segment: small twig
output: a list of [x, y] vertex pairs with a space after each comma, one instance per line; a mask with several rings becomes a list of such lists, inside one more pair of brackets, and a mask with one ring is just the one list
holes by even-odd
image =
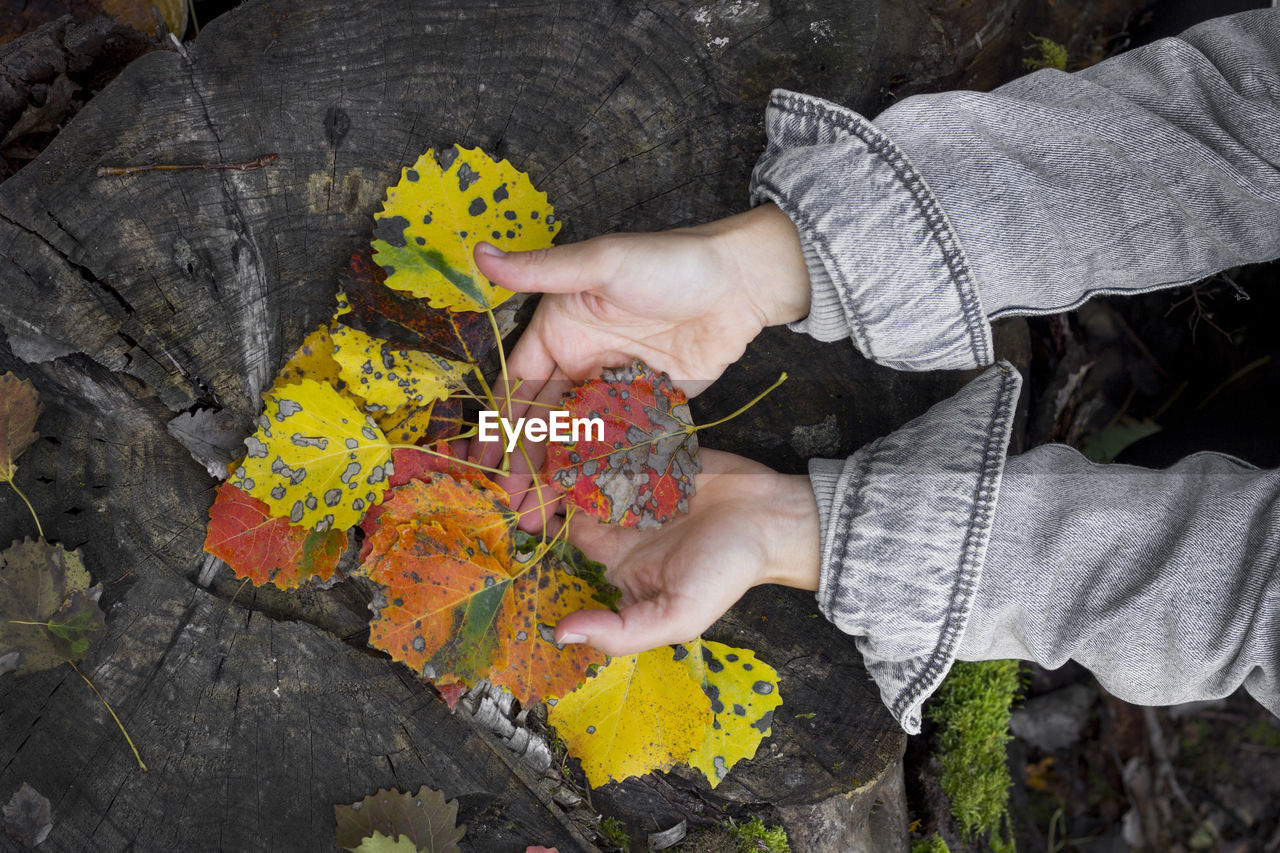
[[106, 708], [113, 719], [129, 745], [141, 770], [145, 773], [148, 769], [132, 739], [114, 710], [91, 680], [81, 672], [74, 662], [67, 660], [68, 664], [85, 682], [93, 691]]
[[178, 36], [171, 31], [170, 30], [168, 37], [181, 57], [190, 65], [192, 61], [188, 52]]
[[99, 166], [96, 173], [98, 177], [127, 175], [155, 171], [218, 170], [249, 171], [264, 167], [276, 161], [280, 155], [276, 153], [270, 153], [250, 161], [227, 163], [167, 164], [151, 164], [124, 166]]

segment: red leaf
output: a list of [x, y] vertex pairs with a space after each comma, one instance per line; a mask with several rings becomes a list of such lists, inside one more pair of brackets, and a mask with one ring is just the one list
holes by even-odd
[[468, 688], [466, 684], [461, 682], [441, 683], [438, 682], [433, 685], [451, 712], [456, 710], [458, 704], [463, 695], [467, 692]]
[[347, 542], [346, 531], [333, 530], [318, 532], [292, 525], [285, 519], [270, 516], [268, 505], [228, 482], [218, 487], [217, 497], [210, 511], [210, 520], [204, 550], [227, 563], [238, 578], [246, 578], [256, 584], [271, 583], [282, 589], [294, 588], [313, 578], [325, 581], [332, 576]]
[[493, 328], [486, 314], [474, 312], [455, 312], [430, 307], [427, 300], [409, 297], [385, 286], [386, 272], [372, 260], [370, 249], [366, 248], [353, 254], [349, 274], [342, 278], [341, 284], [352, 310], [338, 318], [340, 322], [390, 343], [394, 348], [424, 350], [454, 361], [477, 363], [494, 347]]
[[697, 442], [685, 394], [674, 386], [665, 372], [656, 375], [638, 360], [628, 367], [606, 369], [601, 376], [571, 390], [563, 400], [571, 418], [600, 418], [604, 424], [603, 439], [564, 443], [549, 442], [540, 477], [566, 494], [568, 502], [601, 521], [624, 526], [657, 527], [678, 512], [687, 512], [687, 503], [694, 490], [693, 475], [701, 469], [697, 459]]

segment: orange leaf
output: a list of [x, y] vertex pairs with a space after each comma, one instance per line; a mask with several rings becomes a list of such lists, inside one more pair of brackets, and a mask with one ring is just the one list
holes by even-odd
[[503, 664], [498, 641], [498, 627], [504, 596], [512, 582], [507, 568], [463, 531], [435, 520], [412, 519], [398, 524], [384, 524], [371, 536], [372, 554], [364, 567], [370, 579], [386, 588], [386, 604], [371, 625], [370, 644], [385, 651], [425, 677], [444, 681], [461, 680], [473, 683], [485, 677], [490, 667]]
[[217, 497], [210, 511], [210, 520], [204, 550], [228, 563], [237, 577], [261, 584], [270, 582], [282, 589], [294, 588], [314, 578], [324, 582], [332, 576], [347, 543], [346, 532], [336, 530], [319, 532], [291, 525], [287, 519], [270, 516], [268, 505], [228, 482], [219, 485]]
[[506, 666], [492, 668], [487, 676], [491, 682], [509, 688], [517, 698], [526, 703], [541, 698], [557, 698], [575, 689], [582, 681], [589, 665], [606, 663], [608, 657], [585, 643], [559, 647], [554, 640], [554, 629], [559, 620], [576, 610], [599, 608], [594, 586], [571, 573], [569, 564], [559, 556], [559, 550], [549, 551], [535, 562], [536, 550], [531, 548], [515, 559], [525, 558], [527, 569], [517, 577], [507, 596], [506, 617], [500, 623], [499, 642], [505, 652]]
[[433, 519], [468, 532], [504, 565], [509, 563], [511, 535], [517, 516], [505, 504], [505, 493], [493, 485], [492, 490], [478, 487], [471, 482], [462, 482], [445, 473], [426, 472], [421, 479], [415, 479], [388, 492], [382, 504], [372, 507], [361, 524], [371, 543], [374, 530], [384, 526], [402, 524], [409, 521]]

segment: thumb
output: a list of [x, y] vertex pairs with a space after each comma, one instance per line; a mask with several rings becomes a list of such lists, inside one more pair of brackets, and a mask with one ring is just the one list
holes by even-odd
[[571, 293], [588, 289], [602, 282], [606, 254], [598, 238], [582, 242], [544, 249], [516, 252], [506, 252], [487, 242], [479, 242], [474, 249], [474, 259], [481, 272], [493, 282], [510, 290], [524, 292]]
[[673, 643], [687, 642], [698, 635], [698, 631], [688, 631], [665, 615], [663, 606], [657, 598], [638, 602], [617, 612], [599, 609], [578, 611], [567, 616], [558, 623], [555, 634], [558, 643], [585, 642], [610, 656], [629, 655]]

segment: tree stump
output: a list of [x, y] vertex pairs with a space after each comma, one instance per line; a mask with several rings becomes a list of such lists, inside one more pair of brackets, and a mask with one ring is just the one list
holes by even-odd
[[[0, 800], [26, 780], [53, 801], [54, 830], [41, 850], [333, 850], [333, 803], [350, 803], [382, 787], [431, 785], [460, 800], [468, 850], [517, 851], [534, 842], [567, 851], [596, 849], [589, 829], [553, 799], [554, 786], [484, 729], [453, 715], [407, 670], [365, 647], [366, 602], [356, 588], [285, 595], [220, 578], [201, 586], [202, 544], [215, 482], [172, 435], [172, 422], [196, 415], [247, 436], [262, 391], [303, 336], [329, 313], [337, 275], [354, 248], [368, 240], [384, 190], [424, 149], [460, 142], [512, 160], [551, 196], [571, 241], [609, 230], [652, 230], [703, 222], [744, 208], [749, 170], [762, 147], [761, 108], [772, 86], [796, 87], [873, 113], [890, 98], [981, 72], [997, 79], [988, 46], [1018, 44], [1009, 0], [923, 15], [921, 3], [808, 2], [440, 2], [252, 0], [211, 24], [184, 52], [147, 53], [94, 98], [38, 159], [0, 186], [0, 367], [35, 381], [46, 408], [18, 477], [52, 538], [82, 551], [95, 581], [104, 582], [109, 636], [82, 668], [113, 704], [152, 769], [142, 774], [103, 708], [68, 667], [0, 682]], [[709, 636], [754, 648], [781, 672], [785, 702], [757, 759], [739, 766], [713, 795], [688, 773], [665, 774], [595, 791], [595, 806], [621, 817], [638, 836], [727, 803], [772, 803], [794, 821], [861, 793], [868, 809], [880, 780], [891, 777], [904, 743], [862, 667], [852, 641], [818, 617], [811, 596], [773, 588], [752, 593]], [[903, 375], [865, 363], [849, 344], [827, 345], [774, 329], [695, 408], [702, 421], [730, 411], [786, 369], [795, 377], [747, 415], [704, 434], [703, 442], [797, 472], [809, 456], [844, 456], [956, 390], [967, 375]], [[256, 171], [181, 171], [97, 177], [99, 165], [251, 161], [272, 152], [279, 160]], [[34, 533], [26, 511], [11, 496], [0, 498], [0, 544]], [[801, 827], [799, 850], [823, 847]]]

